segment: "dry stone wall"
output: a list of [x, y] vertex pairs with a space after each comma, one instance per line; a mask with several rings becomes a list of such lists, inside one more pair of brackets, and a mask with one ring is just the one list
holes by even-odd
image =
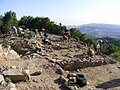
[[95, 59], [91, 58], [85, 59], [81, 60], [83, 59], [77, 59], [75, 58], [71, 59], [67, 59], [57, 62], [64, 70], [69, 70], [70, 71], [79, 69], [83, 68], [92, 67], [103, 65], [109, 64], [113, 64], [117, 62], [117, 61], [109, 57], [105, 57], [103, 58], [99, 58]]

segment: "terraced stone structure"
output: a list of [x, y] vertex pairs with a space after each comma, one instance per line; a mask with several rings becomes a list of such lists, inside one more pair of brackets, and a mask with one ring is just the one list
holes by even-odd
[[113, 64], [118, 62], [112, 58], [105, 56], [103, 57], [95, 58], [91, 58], [91, 57], [87, 59], [83, 58], [84, 59], [78, 59], [74, 58], [66, 60], [66, 59], [62, 61], [57, 62], [64, 70], [68, 70], [71, 71], [83, 68], [92, 67], [104, 65], [109, 64]]

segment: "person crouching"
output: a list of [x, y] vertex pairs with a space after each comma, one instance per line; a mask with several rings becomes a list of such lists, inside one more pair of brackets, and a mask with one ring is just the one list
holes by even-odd
[[95, 51], [93, 49], [89, 48], [87, 52], [87, 53], [90, 57], [94, 57], [95, 55]]

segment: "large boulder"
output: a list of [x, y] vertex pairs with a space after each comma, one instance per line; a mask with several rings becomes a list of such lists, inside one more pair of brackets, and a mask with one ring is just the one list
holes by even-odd
[[11, 48], [10, 46], [6, 47], [6, 48], [1, 45], [0, 46], [0, 59], [4, 60], [2, 59], [13, 60], [20, 59], [20, 57], [17, 52], [12, 49]]
[[0, 74], [0, 82], [4, 81], [4, 79], [3, 75]]
[[23, 55], [24, 54], [29, 50], [27, 48], [23, 48], [23, 45], [20, 43], [17, 44], [14, 44], [16, 45], [12, 47], [16, 52]]
[[5, 55], [5, 58], [8, 60], [16, 60], [20, 59], [20, 56], [17, 54], [18, 53], [13, 50], [9, 50], [7, 55]]
[[14, 82], [26, 81], [30, 79], [30, 76], [29, 75], [24, 73], [20, 70], [16, 69], [7, 69], [9, 70], [4, 70], [2, 73], [3, 76], [5, 77], [9, 77], [13, 83]]

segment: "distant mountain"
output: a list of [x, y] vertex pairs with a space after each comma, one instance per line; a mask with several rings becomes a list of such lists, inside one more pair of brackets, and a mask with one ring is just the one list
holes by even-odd
[[120, 39], [120, 25], [108, 24], [101, 24], [91, 23], [93, 24], [88, 24], [75, 26], [75, 25], [72, 27], [73, 26], [68, 26], [68, 28], [73, 28], [75, 28], [79, 30], [83, 33], [85, 33], [90, 36], [97, 38], [106, 37], [108, 37], [116, 39]]

